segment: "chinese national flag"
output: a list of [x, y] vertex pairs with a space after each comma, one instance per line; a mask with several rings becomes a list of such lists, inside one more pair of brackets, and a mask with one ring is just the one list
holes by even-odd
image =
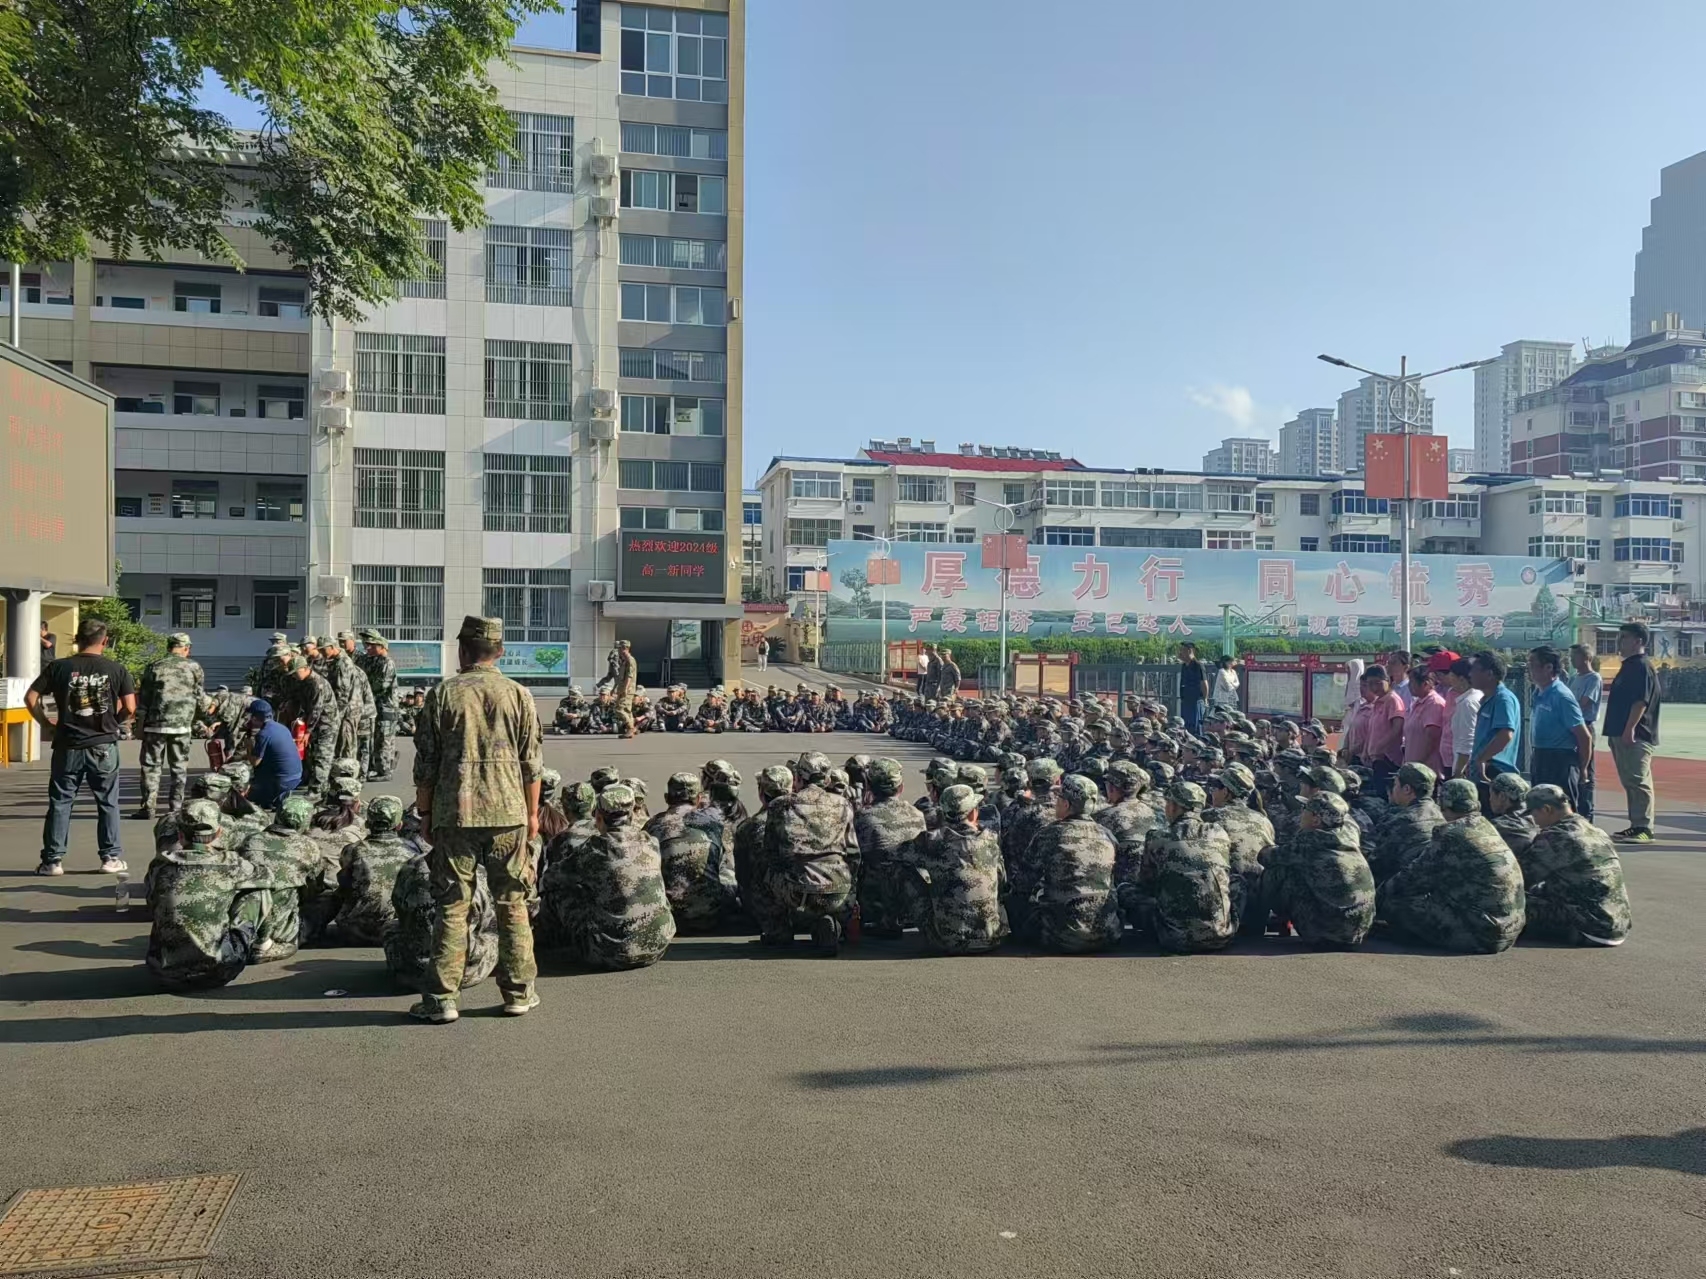
[[[1444, 499], [1449, 498], [1448, 447], [1446, 438], [1426, 435], [1370, 434], [1365, 441], [1365, 487], [1368, 497], [1403, 500], [1407, 497], [1415, 500]], [[1410, 456], [1410, 492], [1405, 493], [1404, 452], [1407, 444]]]
[[1028, 567], [1028, 545], [1023, 535], [994, 533], [983, 534], [982, 543], [981, 566], [986, 569], [1023, 570]]
[[896, 586], [900, 585], [900, 565], [898, 561], [890, 558], [874, 557], [867, 560], [866, 571], [867, 584], [872, 586], [891, 585]]

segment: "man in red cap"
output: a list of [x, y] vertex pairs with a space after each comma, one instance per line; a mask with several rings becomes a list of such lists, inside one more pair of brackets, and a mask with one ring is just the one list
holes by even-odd
[[1442, 762], [1440, 777], [1443, 781], [1451, 776], [1454, 761], [1451, 722], [1451, 717], [1456, 705], [1456, 691], [1445, 677], [1453, 661], [1457, 660], [1458, 654], [1443, 649], [1426, 656], [1426, 669], [1431, 674], [1434, 688], [1445, 701], [1445, 716], [1439, 744], [1439, 756]]

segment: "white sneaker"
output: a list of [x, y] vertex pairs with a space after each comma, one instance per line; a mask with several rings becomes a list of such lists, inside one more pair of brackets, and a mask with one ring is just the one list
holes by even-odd
[[124, 860], [117, 858], [107, 858], [102, 860], [101, 870], [106, 873], [116, 874], [128, 872], [128, 865]]
[[35, 873], [39, 876], [63, 876], [65, 872], [62, 865], [58, 862], [41, 862], [38, 866]]
[[535, 990], [529, 989], [525, 995], [521, 996], [510, 995], [506, 997], [502, 1008], [503, 1014], [511, 1016], [523, 1016], [531, 1009], [539, 1005], [540, 1000]]

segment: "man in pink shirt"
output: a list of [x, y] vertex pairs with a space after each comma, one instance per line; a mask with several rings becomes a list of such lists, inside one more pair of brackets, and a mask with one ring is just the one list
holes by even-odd
[[1441, 741], [1449, 716], [1445, 700], [1434, 687], [1433, 673], [1425, 667], [1412, 668], [1409, 679], [1413, 695], [1411, 706], [1405, 718], [1403, 741], [1403, 763], [1423, 763], [1439, 776], [1442, 768]]
[[1388, 791], [1390, 778], [1404, 761], [1404, 743], [1405, 709], [1403, 701], [1391, 687], [1384, 666], [1370, 666], [1364, 676], [1371, 705], [1362, 753], [1373, 773], [1372, 786], [1374, 794], [1384, 798]]
[[1371, 694], [1366, 678], [1359, 676], [1358, 689], [1359, 700], [1349, 709], [1343, 722], [1340, 746], [1340, 755], [1342, 762], [1348, 765], [1364, 760], [1366, 754], [1369, 717], [1372, 706]]

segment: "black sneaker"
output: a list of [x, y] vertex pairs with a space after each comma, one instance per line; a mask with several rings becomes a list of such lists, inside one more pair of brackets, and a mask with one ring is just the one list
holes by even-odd
[[825, 957], [838, 957], [840, 946], [840, 930], [836, 920], [825, 915], [814, 921], [811, 930], [812, 942]]
[[150, 805], [145, 805], [128, 815], [131, 820], [145, 820], [152, 819], [155, 815], [154, 809]]

